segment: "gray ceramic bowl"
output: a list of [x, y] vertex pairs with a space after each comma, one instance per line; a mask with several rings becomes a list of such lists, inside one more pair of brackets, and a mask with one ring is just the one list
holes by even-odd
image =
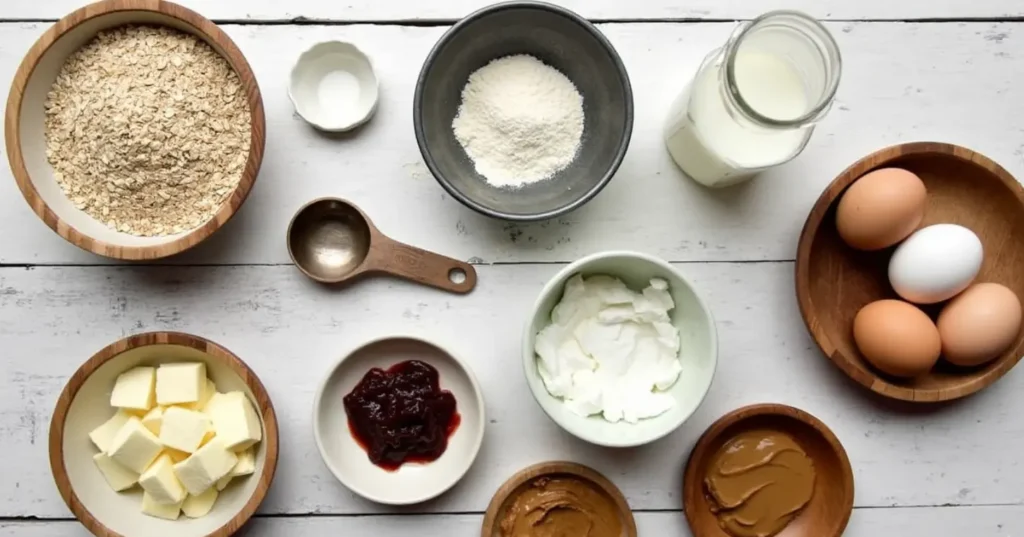
[[[473, 13], [459, 22], [444, 34], [427, 57], [418, 79], [414, 101], [414, 127], [421, 154], [436, 179], [451, 195], [470, 208], [489, 216], [516, 221], [544, 220], [574, 210], [591, 199], [609, 182], [619, 166], [629, 145], [633, 121], [633, 97], [626, 69], [610, 43], [592, 24], [570, 10], [540, 2], [507, 2], [493, 5]], [[453, 134], [452, 124], [461, 100], [461, 92], [471, 73], [495, 59], [512, 54], [530, 54], [560, 71], [572, 81], [583, 96], [585, 117], [583, 137], [576, 160], [552, 178], [513, 190], [493, 187], [480, 176]]]

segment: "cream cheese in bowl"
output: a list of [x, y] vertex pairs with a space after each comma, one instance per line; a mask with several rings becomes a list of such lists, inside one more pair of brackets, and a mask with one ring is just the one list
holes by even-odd
[[536, 336], [535, 349], [538, 356], [538, 372], [549, 394], [563, 399], [567, 408], [582, 417], [599, 414], [607, 421], [636, 423], [641, 419], [659, 416], [676, 405], [673, 397], [665, 392], [676, 382], [682, 369], [678, 356], [680, 348], [679, 331], [671, 323], [669, 313], [675, 306], [666, 280], [654, 277], [641, 293], [631, 290], [619, 279], [604, 274], [586, 278], [577, 273], [567, 281], [562, 298], [551, 314], [552, 321]]
[[564, 267], [542, 289], [524, 327], [522, 353], [524, 371], [529, 389], [542, 410], [563, 429], [583, 440], [607, 447], [631, 447], [650, 443], [675, 431], [697, 410], [711, 386], [717, 363], [717, 337], [710, 309], [689, 280], [676, 267], [651, 255], [628, 251], [608, 251], [587, 256]]

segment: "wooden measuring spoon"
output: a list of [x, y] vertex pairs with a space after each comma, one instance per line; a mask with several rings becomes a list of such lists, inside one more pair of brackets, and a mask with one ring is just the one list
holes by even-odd
[[381, 233], [358, 207], [348, 201], [337, 198], [321, 198], [312, 201], [300, 208], [290, 223], [287, 234], [288, 251], [297, 268], [312, 279], [325, 283], [342, 283], [364, 275], [384, 273], [455, 293], [468, 293], [474, 288], [477, 280], [475, 269], [470, 264], [398, 242]]

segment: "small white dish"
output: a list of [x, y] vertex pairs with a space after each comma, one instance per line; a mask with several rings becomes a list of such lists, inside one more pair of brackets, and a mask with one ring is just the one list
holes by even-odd
[[[545, 285], [533, 308], [523, 333], [522, 356], [527, 382], [536, 401], [550, 418], [569, 433], [591, 443], [609, 447], [631, 447], [649, 443], [668, 435], [684, 423], [697, 409], [710, 388], [717, 365], [717, 333], [710, 309], [682, 273], [663, 260], [641, 253], [625, 251], [612, 251], [594, 254], [575, 261], [563, 269]], [[667, 281], [675, 306], [669, 313], [673, 324], [680, 332], [680, 357], [682, 371], [676, 383], [666, 392], [676, 399], [676, 405], [665, 413], [633, 424], [622, 421], [615, 423], [608, 422], [600, 415], [582, 417], [570, 411], [561, 399], [553, 396], [548, 392], [539, 374], [534, 346], [536, 335], [550, 322], [552, 309], [561, 299], [566, 281], [577, 272], [587, 276], [602, 274], [619, 278], [633, 290], [640, 290], [647, 286], [651, 278], [661, 278]]]
[[[416, 337], [400, 336], [376, 339], [362, 345], [341, 359], [329, 372], [316, 394], [313, 417], [315, 441], [325, 464], [343, 485], [364, 498], [383, 504], [404, 505], [419, 503], [440, 495], [456, 484], [472, 466], [482, 443], [485, 425], [484, 400], [476, 378], [464, 362], [435, 343]], [[387, 369], [400, 362], [413, 359], [420, 360], [436, 368], [439, 374], [440, 388], [453, 393], [461, 422], [449, 438], [447, 448], [437, 460], [427, 463], [405, 463], [393, 472], [374, 465], [363, 447], [353, 438], [343, 403], [344, 396], [351, 392], [368, 371], [373, 368]]]
[[330, 132], [342, 132], [350, 130], [367, 122], [376, 110], [379, 93], [378, 81], [369, 58], [353, 44], [339, 41], [320, 42], [302, 53], [291, 71], [288, 94], [298, 114], [307, 122], [319, 130]]

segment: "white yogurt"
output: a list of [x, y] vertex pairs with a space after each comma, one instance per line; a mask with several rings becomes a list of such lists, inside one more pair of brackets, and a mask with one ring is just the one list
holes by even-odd
[[539, 374], [549, 394], [563, 399], [569, 410], [583, 417], [600, 414], [609, 422], [625, 421], [632, 423], [664, 413], [677, 403], [672, 396], [663, 392], [675, 384], [682, 369], [679, 359], [679, 332], [671, 322], [669, 313], [675, 306], [665, 280], [655, 279], [640, 293], [633, 292], [620, 280], [607, 276], [593, 276], [585, 279], [577, 273], [567, 281], [562, 299], [552, 312], [552, 323], [540, 331], [535, 342]]

